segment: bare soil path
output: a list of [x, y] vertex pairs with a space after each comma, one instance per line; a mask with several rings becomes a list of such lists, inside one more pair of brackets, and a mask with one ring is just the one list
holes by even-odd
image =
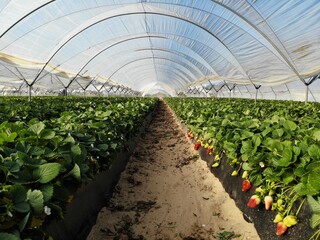
[[247, 223], [233, 201], [224, 190], [219, 180], [212, 175], [204, 162], [199, 157], [185, 137], [176, 118], [167, 105], [161, 102], [150, 124], [145, 133], [141, 138], [136, 149], [120, 179], [113, 196], [108, 205], [101, 210], [87, 240], [136, 239], [158, 240], [173, 239], [193, 240], [228, 239], [259, 240], [259, 238], [253, 224]]

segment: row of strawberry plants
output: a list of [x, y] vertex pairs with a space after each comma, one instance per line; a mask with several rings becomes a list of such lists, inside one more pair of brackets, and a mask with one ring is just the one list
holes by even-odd
[[[226, 99], [179, 99], [171, 98], [166, 100], [189, 130], [188, 137], [196, 140], [195, 149], [201, 146], [207, 148], [207, 154], [214, 154], [214, 162], [213, 167], [219, 167], [222, 154], [227, 155], [228, 162], [234, 169], [231, 176], [237, 176], [241, 174], [244, 179], [242, 189], [247, 192], [253, 184], [256, 188], [255, 193], [248, 202], [249, 207], [254, 208], [263, 202], [267, 210], [271, 209], [277, 211], [274, 221], [277, 225], [277, 235], [283, 235], [288, 228], [298, 223], [298, 214], [306, 198], [313, 213], [310, 223], [312, 227], [317, 227], [320, 223], [320, 149], [319, 145], [320, 139], [320, 121], [319, 117], [320, 105], [316, 103], [311, 103], [307, 105], [303, 103], [290, 101], [271, 101], [263, 100], [256, 102], [246, 99], [234, 99], [230, 101]], [[315, 236], [320, 233], [316, 231]]]
[[108, 170], [117, 152], [125, 149], [127, 140], [132, 136], [141, 125], [147, 115], [153, 108], [157, 100], [153, 99], [129, 98], [91, 98], [87, 99], [79, 98], [45, 98], [35, 99], [30, 103], [24, 98], [0, 99], [0, 104], [3, 110], [0, 116], [1, 121], [0, 130], [0, 239], [45, 239], [46, 235], [41, 227], [43, 224], [63, 217], [66, 204], [71, 202], [74, 193], [80, 185], [92, 181], [99, 172]]

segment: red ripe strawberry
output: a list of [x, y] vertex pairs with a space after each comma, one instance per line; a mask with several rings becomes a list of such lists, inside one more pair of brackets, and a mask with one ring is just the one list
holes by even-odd
[[247, 206], [251, 207], [249, 208], [254, 208], [258, 206], [260, 204], [261, 200], [259, 196], [257, 195], [252, 195], [247, 204]]
[[206, 151], [207, 155], [210, 155], [212, 150], [209, 146]]
[[282, 222], [278, 222], [277, 225], [276, 235], [280, 236], [281, 235], [282, 235], [286, 232], [288, 227]]
[[201, 145], [201, 143], [200, 142], [196, 142], [194, 146], [194, 150], [198, 150]]
[[267, 195], [266, 197], [265, 195], [264, 201], [265, 205], [265, 209], [268, 210], [270, 209], [273, 202], [273, 197], [269, 195]]
[[251, 184], [249, 180], [245, 179], [242, 183], [242, 190], [243, 192], [247, 191], [251, 188]]

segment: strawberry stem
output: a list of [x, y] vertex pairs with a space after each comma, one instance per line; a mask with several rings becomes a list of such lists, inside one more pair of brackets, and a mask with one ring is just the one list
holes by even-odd
[[[304, 198], [301, 203], [295, 215], [298, 216], [299, 213], [306, 199], [307, 198]], [[320, 233], [320, 232], [319, 231], [319, 233]]]
[[320, 234], [320, 229], [316, 231], [309, 239], [310, 240], [317, 240], [319, 238]]

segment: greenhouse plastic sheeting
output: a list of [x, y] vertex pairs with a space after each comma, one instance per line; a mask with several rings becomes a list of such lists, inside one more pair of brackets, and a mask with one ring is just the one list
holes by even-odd
[[0, 8], [0, 89], [12, 89], [19, 91], [29, 86], [50, 91], [62, 89], [95, 89], [109, 85], [124, 86], [146, 94], [160, 93], [174, 95], [182, 91], [186, 91], [192, 86], [199, 86], [209, 81], [236, 84], [236, 92], [255, 92], [255, 86], [263, 86], [275, 95], [275, 87], [280, 85], [286, 89], [295, 81], [294, 88], [304, 94], [305, 79], [320, 73], [320, 1], [316, 0], [258, 0], [205, 0], [201, 1], [181, 0], [143, 0], [139, 1], [129, 0], [97, 0], [93, 1], [81, 0], [53, 0], [49, 1], [1, 0]]

